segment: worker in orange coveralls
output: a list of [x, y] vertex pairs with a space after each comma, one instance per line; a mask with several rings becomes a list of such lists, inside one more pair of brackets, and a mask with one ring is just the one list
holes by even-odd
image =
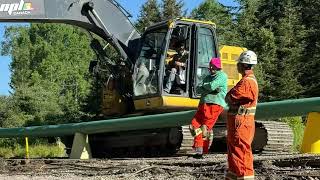
[[252, 153], [251, 144], [252, 143], [255, 131], [255, 124], [254, 120], [258, 98], [258, 84], [253, 72], [253, 66], [257, 64], [257, 55], [252, 51], [244, 51], [240, 56], [238, 60], [237, 68], [239, 73], [242, 74], [242, 79], [238, 82], [234, 88], [229, 91], [226, 97], [226, 101], [229, 107], [227, 118], [227, 133], [228, 161], [228, 170], [226, 173], [226, 179], [230, 180], [243, 179], [254, 179], [253, 157]]
[[200, 86], [197, 87], [197, 93], [202, 95], [201, 97], [197, 112], [192, 120], [190, 127], [190, 131], [194, 138], [194, 142], [193, 147], [195, 151], [194, 158], [202, 158], [202, 155], [208, 153], [213, 138], [212, 129], [217, 120], [219, 116], [226, 106], [225, 98], [227, 91], [227, 75], [221, 69], [221, 62], [220, 58], [212, 58], [209, 64], [209, 70], [210, 74], [204, 78]]

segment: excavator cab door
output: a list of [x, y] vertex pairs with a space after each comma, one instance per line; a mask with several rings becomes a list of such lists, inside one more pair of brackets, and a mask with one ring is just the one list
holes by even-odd
[[191, 94], [191, 98], [198, 98], [201, 96], [200, 95], [197, 91], [197, 87], [201, 85], [203, 81], [204, 78], [208, 75], [209, 75], [208, 67], [210, 60], [214, 57], [218, 57], [219, 53], [218, 52], [218, 48], [215, 30], [212, 26], [207, 25], [203, 24], [197, 24], [196, 29], [196, 37], [194, 41], [195, 45], [195, 50], [193, 67], [192, 76], [191, 74], [192, 80], [192, 86], [190, 94]]
[[[163, 90], [168, 78], [168, 74], [169, 66], [175, 66], [168, 61], [168, 55], [177, 56], [179, 49], [182, 45], [188, 49], [190, 46], [190, 30], [191, 24], [162, 23], [147, 29], [141, 39], [139, 54], [135, 62], [133, 77], [133, 85], [135, 108], [138, 110], [160, 108], [164, 106], [163, 94]], [[187, 96], [188, 92], [184, 87], [184, 93], [180, 94], [181, 95], [168, 93], [165, 95], [169, 95]], [[185, 75], [183, 81], [187, 83], [187, 70], [184, 68]], [[186, 53], [186, 60], [189, 59], [189, 54]], [[185, 62], [186, 66], [190, 61]]]
[[133, 83], [134, 99], [144, 99], [146, 98], [160, 96], [160, 91], [159, 86], [160, 82], [159, 78], [161, 62], [161, 59], [163, 59], [164, 50], [166, 45], [168, 33], [168, 27], [162, 26], [146, 31], [141, 40], [139, 54], [135, 62], [133, 77]]
[[193, 51], [191, 44], [191, 35], [192, 23], [189, 23], [177, 21], [174, 27], [172, 27], [166, 50], [166, 55], [165, 59], [163, 63], [164, 67], [163, 66], [162, 83], [162, 96], [188, 97], [190, 64], [192, 59], [191, 55]]

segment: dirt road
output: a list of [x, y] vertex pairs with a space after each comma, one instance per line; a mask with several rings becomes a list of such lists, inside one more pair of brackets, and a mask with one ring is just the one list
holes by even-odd
[[[204, 159], [199, 160], [186, 156], [175, 157], [157, 158], [125, 159], [112, 159], [83, 161], [75, 160], [57, 160], [31, 160], [27, 162], [24, 160], [0, 160], [0, 179], [5, 179], [12, 180], [17, 179], [21, 180], [60, 179], [66, 180], [73, 179], [108, 179], [135, 180], [154, 179], [163, 180], [167, 179], [174, 180], [192, 180], [199, 179], [203, 180], [210, 179], [215, 179], [219, 180], [223, 179], [226, 166], [226, 154], [213, 154], [207, 155]], [[255, 161], [256, 179], [262, 180], [267, 179], [302, 179], [315, 180], [320, 179], [320, 156], [306, 155], [255, 155]]]

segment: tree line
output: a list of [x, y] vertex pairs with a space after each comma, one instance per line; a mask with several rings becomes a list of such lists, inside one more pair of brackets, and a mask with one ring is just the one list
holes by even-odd
[[[259, 64], [256, 68], [260, 89], [260, 101], [269, 101], [296, 98], [320, 96], [320, 74], [319, 70], [320, 62], [320, 25], [319, 21], [320, 13], [317, 9], [320, 5], [320, 1], [302, 0], [236, 0], [237, 6], [233, 7], [224, 6], [216, 0], [204, 0], [199, 6], [194, 8], [188, 13], [185, 8], [185, 2], [181, 0], [147, 0], [140, 9], [140, 13], [135, 23], [138, 30], [143, 32], [145, 28], [159, 21], [183, 16], [201, 20], [210, 20], [216, 23], [219, 44], [245, 47], [254, 51], [258, 54]], [[10, 67], [12, 75], [10, 85], [12, 90], [10, 96], [0, 96], [0, 127], [13, 127], [31, 125], [52, 124], [66, 122], [77, 122], [93, 116], [99, 107], [99, 86], [88, 70], [90, 61], [96, 57], [90, 47], [90, 38], [86, 32], [78, 28], [67, 25], [55, 24], [32, 24], [25, 26], [10, 26], [6, 28], [1, 50], [1, 54], [13, 58]]]

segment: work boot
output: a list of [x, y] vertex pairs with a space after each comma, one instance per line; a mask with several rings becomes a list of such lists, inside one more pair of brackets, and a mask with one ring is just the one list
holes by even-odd
[[203, 147], [196, 147], [195, 150], [195, 155], [194, 153], [193, 158], [199, 159], [203, 159]]
[[203, 159], [203, 154], [195, 154], [194, 153], [193, 158], [198, 159]]

